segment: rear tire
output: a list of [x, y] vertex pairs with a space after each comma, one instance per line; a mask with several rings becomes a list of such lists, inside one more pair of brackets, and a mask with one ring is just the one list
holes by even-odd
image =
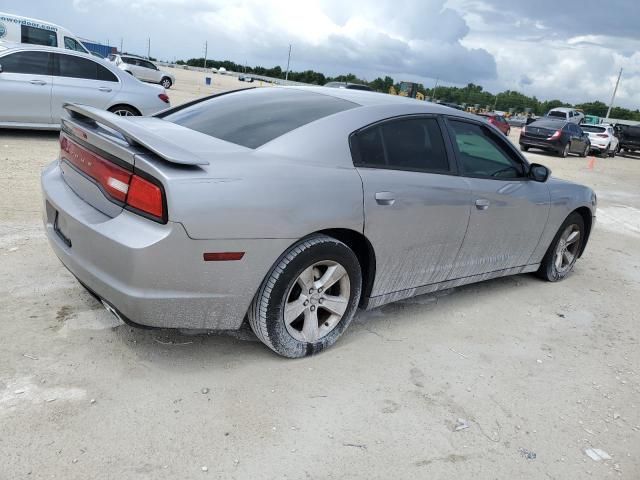
[[566, 158], [567, 157], [570, 150], [570, 142], [568, 142], [564, 147], [559, 153], [559, 154], [562, 158]]
[[248, 311], [248, 317], [251, 328], [261, 341], [279, 355], [291, 358], [300, 358], [318, 353], [334, 344], [349, 325], [357, 309], [362, 287], [361, 267], [355, 254], [348, 246], [334, 238], [324, 235], [314, 235], [298, 242], [288, 249], [265, 277]]
[[528, 152], [530, 147], [529, 146], [521, 145], [520, 146], [521, 151]]
[[116, 105], [108, 109], [110, 112], [120, 116], [141, 116], [140, 112], [134, 108], [126, 105]]
[[552, 282], [560, 281], [566, 277], [572, 271], [581, 249], [585, 236], [585, 230], [584, 221], [581, 215], [575, 212], [569, 215], [558, 231], [547, 251], [539, 268], [537, 275], [546, 280]]
[[166, 89], [170, 89], [172, 85], [172, 83], [171, 79], [167, 77], [163, 77], [161, 80], [160, 84]]
[[588, 154], [590, 149], [589, 145], [586, 145], [584, 150], [580, 154], [581, 157], [587, 157]]
[[507, 134], [505, 134], [508, 138], [510, 134], [510, 128], [509, 128], [506, 133]]

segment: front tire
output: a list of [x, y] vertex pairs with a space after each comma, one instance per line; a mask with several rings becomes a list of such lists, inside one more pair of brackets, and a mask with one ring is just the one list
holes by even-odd
[[558, 231], [544, 257], [537, 274], [542, 278], [551, 282], [555, 282], [564, 279], [572, 271], [579, 254], [580, 254], [585, 236], [585, 230], [584, 221], [581, 215], [575, 212], [569, 215]]
[[588, 154], [590, 149], [589, 145], [586, 145], [584, 150], [580, 154], [581, 157], [587, 157]]
[[249, 309], [248, 315], [250, 326], [259, 339], [275, 352], [288, 358], [300, 358], [318, 353], [334, 344], [349, 325], [357, 309], [361, 293], [362, 283], [361, 267], [355, 254], [348, 246], [334, 238], [324, 235], [315, 235], [299, 241], [287, 250], [267, 275], [257, 293]]

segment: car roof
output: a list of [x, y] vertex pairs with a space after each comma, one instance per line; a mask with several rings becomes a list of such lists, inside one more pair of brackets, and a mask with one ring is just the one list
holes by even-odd
[[555, 111], [567, 113], [567, 112], [576, 111], [574, 108], [564, 107], [557, 107], [549, 110], [550, 112]]
[[80, 56], [94, 58], [91, 54], [74, 50], [67, 49], [60, 47], [54, 47], [41, 45], [0, 41], [0, 47], [3, 47], [2, 51], [12, 50], [31, 51], [43, 51], [55, 53], [61, 53], [61, 51], [67, 54], [77, 55]]
[[335, 88], [319, 86], [289, 86], [280, 88], [284, 88], [299, 89], [309, 91], [349, 101], [364, 107], [370, 106], [397, 105], [423, 106], [424, 113], [443, 114], [454, 114], [460, 117], [464, 117], [477, 120], [477, 116], [460, 110], [426, 101], [414, 99], [397, 95], [361, 90]]

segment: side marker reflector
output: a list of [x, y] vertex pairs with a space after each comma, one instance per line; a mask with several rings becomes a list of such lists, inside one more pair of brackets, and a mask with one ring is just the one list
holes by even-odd
[[234, 261], [241, 260], [244, 256], [245, 252], [223, 252], [217, 253], [205, 252], [203, 256], [204, 261]]

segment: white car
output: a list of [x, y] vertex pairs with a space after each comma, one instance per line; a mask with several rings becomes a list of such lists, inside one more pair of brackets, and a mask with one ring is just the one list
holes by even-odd
[[548, 117], [565, 120], [570, 123], [581, 124], [584, 120], [585, 116], [582, 112], [572, 108], [563, 107], [559, 107], [550, 110], [546, 115]]
[[119, 115], [150, 115], [170, 107], [169, 98], [162, 87], [144, 84], [105, 61], [83, 53], [49, 47], [19, 44], [0, 43], [0, 128], [59, 129], [65, 103], [79, 103], [110, 111]]
[[108, 56], [108, 61], [112, 62], [120, 69], [132, 75], [141, 81], [160, 84], [167, 90], [175, 83], [175, 77], [170, 73], [161, 70], [154, 64], [148, 60], [137, 56], [120, 54], [112, 54]]
[[619, 149], [619, 140], [614, 131], [613, 127], [609, 124], [592, 125], [584, 124], [579, 126], [589, 137], [591, 144], [591, 150], [599, 152], [603, 155], [607, 155], [611, 157], [615, 156]]

